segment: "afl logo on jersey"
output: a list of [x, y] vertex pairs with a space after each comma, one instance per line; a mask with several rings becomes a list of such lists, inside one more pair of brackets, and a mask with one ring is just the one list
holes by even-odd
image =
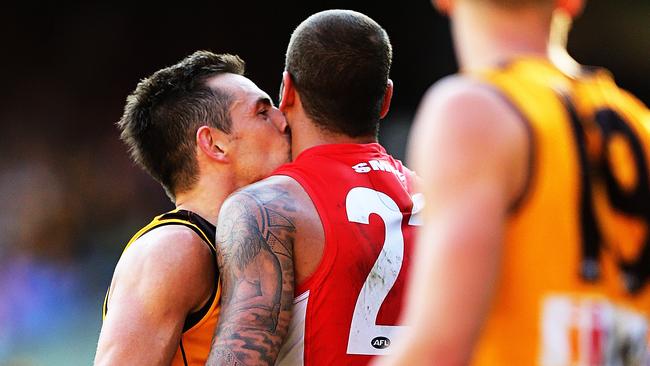
[[391, 343], [390, 339], [387, 339], [389, 338], [383, 336], [379, 336], [372, 339], [371, 344], [374, 348], [379, 349], [384, 349], [389, 347]]

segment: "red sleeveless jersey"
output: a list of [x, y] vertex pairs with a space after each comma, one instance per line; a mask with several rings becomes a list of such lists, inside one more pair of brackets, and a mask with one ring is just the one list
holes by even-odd
[[389, 354], [396, 333], [404, 327], [397, 323], [405, 293], [406, 281], [411, 263], [411, 255], [418, 218], [415, 214], [423, 204], [421, 196], [412, 194], [412, 172], [402, 166], [401, 162], [393, 158], [377, 143], [365, 144], [337, 144], [316, 146], [306, 150], [298, 156], [294, 162], [281, 167], [273, 174], [292, 177], [302, 186], [313, 202], [321, 219], [325, 235], [325, 244], [322, 259], [315, 272], [307, 280], [297, 285], [289, 334], [278, 359], [277, 365], [366, 365], [373, 355]]

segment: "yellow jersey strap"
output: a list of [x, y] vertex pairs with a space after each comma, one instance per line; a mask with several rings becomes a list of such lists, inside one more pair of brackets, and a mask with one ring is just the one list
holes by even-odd
[[[204, 218], [193, 212], [185, 210], [177, 209], [158, 216], [154, 218], [151, 222], [138, 231], [129, 241], [124, 249], [123, 253], [138, 239], [147, 233], [159, 227], [170, 225], [178, 225], [185, 226], [193, 230], [204, 242], [210, 250], [216, 267], [216, 247], [215, 243], [216, 227]], [[183, 332], [190, 329], [205, 317], [216, 297], [218, 286], [217, 286], [219, 274], [218, 268], [215, 271], [215, 285], [210, 297], [204, 306], [199, 310], [188, 315], [183, 326]], [[106, 294], [103, 306], [103, 316], [105, 319], [108, 309], [107, 304], [110, 291], [110, 286]]]
[[176, 224], [189, 227], [198, 234], [208, 246], [213, 254], [216, 255], [216, 247], [215, 243], [216, 227], [204, 218], [193, 212], [185, 210], [174, 210], [156, 217], [152, 223], [158, 221], [158, 225], [152, 227], [140, 235], [140, 236], [156, 227], [172, 224]]

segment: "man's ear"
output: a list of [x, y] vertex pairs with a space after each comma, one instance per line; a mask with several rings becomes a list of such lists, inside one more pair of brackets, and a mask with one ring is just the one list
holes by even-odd
[[202, 153], [211, 159], [223, 163], [229, 163], [229, 157], [227, 156], [228, 136], [226, 133], [216, 128], [209, 127], [204, 125], [198, 128], [196, 135], [196, 143]]
[[287, 108], [293, 106], [295, 99], [295, 87], [291, 76], [288, 71], [284, 71], [283, 74], [281, 87], [280, 94], [280, 98], [279, 109], [285, 114]]
[[388, 80], [385, 93], [383, 98], [382, 105], [380, 112], [380, 119], [384, 118], [388, 112], [390, 107], [392, 97], [393, 93], [393, 82], [390, 78]]
[[572, 18], [579, 16], [582, 12], [585, 4], [585, 0], [556, 0], [556, 8], [566, 11]]

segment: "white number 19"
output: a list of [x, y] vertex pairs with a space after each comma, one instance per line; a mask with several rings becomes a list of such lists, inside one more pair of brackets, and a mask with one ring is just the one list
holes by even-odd
[[[347, 354], [378, 355], [389, 354], [389, 347], [393, 336], [406, 326], [389, 326], [376, 324], [377, 315], [386, 297], [396, 281], [402, 266], [404, 251], [404, 240], [401, 227], [403, 216], [397, 204], [388, 195], [375, 190], [363, 187], [356, 187], [349, 192], [346, 198], [346, 210], [349, 221], [364, 224], [369, 224], [369, 215], [375, 213], [385, 222], [385, 240], [381, 251], [364, 283], [357, 300], [352, 319], [347, 349]], [[421, 225], [418, 214], [424, 203], [422, 194], [415, 194], [413, 198], [413, 207], [409, 225]]]

